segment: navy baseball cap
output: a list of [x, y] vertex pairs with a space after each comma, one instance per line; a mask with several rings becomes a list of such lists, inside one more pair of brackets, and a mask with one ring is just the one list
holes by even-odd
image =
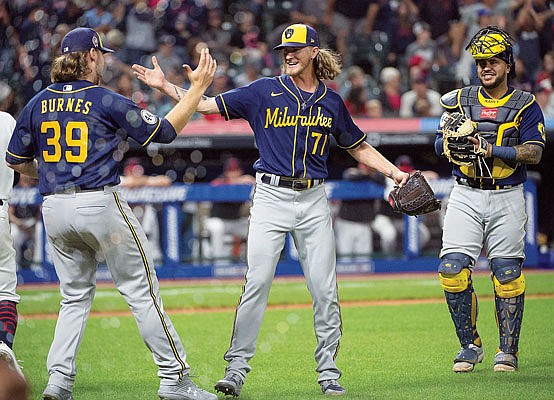
[[87, 51], [90, 49], [97, 49], [103, 52], [107, 52], [111, 53], [115, 51], [103, 46], [102, 41], [99, 34], [95, 31], [93, 29], [80, 27], [72, 30], [65, 35], [61, 43], [61, 54], [66, 54], [78, 51]]
[[281, 44], [275, 47], [274, 46], [274, 50], [280, 50], [286, 47], [306, 47], [308, 46], [319, 47], [319, 40], [318, 35], [315, 29], [307, 25], [303, 24], [293, 24], [284, 29], [281, 39]]

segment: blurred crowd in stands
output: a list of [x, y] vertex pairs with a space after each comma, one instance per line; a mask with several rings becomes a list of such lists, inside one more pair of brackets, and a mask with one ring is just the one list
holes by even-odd
[[[172, 101], [159, 92], [146, 87], [133, 77], [130, 67], [135, 62], [151, 67], [151, 56], [155, 55], [169, 80], [184, 87], [188, 85], [181, 67], [185, 63], [195, 67], [202, 47], [208, 47], [218, 62], [218, 69], [212, 85], [207, 94], [212, 96], [234, 87], [245, 85], [261, 77], [279, 75], [281, 66], [280, 52], [273, 51], [285, 26], [298, 22], [310, 24], [317, 29], [322, 47], [334, 49], [342, 55], [343, 72], [336, 80], [327, 84], [340, 93], [354, 118], [436, 117], [443, 113], [439, 101], [441, 95], [457, 87], [478, 83], [474, 61], [465, 48], [470, 39], [482, 26], [497, 25], [508, 31], [515, 40], [514, 52], [516, 77], [511, 83], [513, 87], [533, 92], [547, 119], [554, 118], [554, 1], [543, 0], [194, 0], [3, 0], [0, 4], [0, 109], [16, 116], [29, 99], [50, 83], [50, 61], [58, 54], [62, 37], [76, 26], [91, 27], [100, 33], [107, 47], [117, 50], [106, 57], [108, 70], [104, 75], [105, 85], [162, 116], [172, 108]], [[22, 245], [27, 249], [29, 265], [40, 262], [40, 253], [32, 246]], [[380, 245], [385, 253], [389, 251], [385, 234], [377, 233], [385, 237]], [[23, 229], [28, 238], [35, 238], [35, 230]], [[198, 115], [194, 118], [218, 119], [222, 117]], [[215, 257], [219, 257], [217, 249], [213, 249]]]
[[493, 24], [508, 30], [515, 40], [515, 78], [511, 85], [534, 93], [547, 118], [554, 118], [554, 61], [553, 40], [554, 2], [547, 0], [306, 0], [98, 0], [3, 0], [0, 6], [0, 109], [15, 115], [32, 96], [49, 84], [49, 63], [58, 52], [61, 38], [75, 26], [88, 26], [100, 32], [107, 46], [118, 50], [108, 57], [108, 72], [105, 76], [105, 85], [162, 115], [171, 107], [169, 99], [142, 86], [131, 74], [129, 66], [135, 63], [150, 65], [151, 56], [155, 55], [170, 81], [186, 86], [181, 68], [184, 63], [194, 66], [203, 47], [209, 47], [218, 62], [218, 71], [208, 95], [214, 95], [228, 89], [246, 84], [262, 76], [272, 76], [280, 72], [280, 54], [271, 50], [279, 41], [283, 27], [294, 22], [309, 23], [318, 30], [322, 46], [337, 50], [343, 58], [343, 75], [328, 85], [340, 92], [354, 117], [423, 117], [440, 115], [439, 97], [451, 89], [476, 82], [474, 60], [464, 49], [472, 35], [481, 27]]

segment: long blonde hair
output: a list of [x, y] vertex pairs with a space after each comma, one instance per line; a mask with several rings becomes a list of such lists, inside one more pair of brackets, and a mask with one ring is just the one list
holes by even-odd
[[341, 71], [342, 67], [342, 63], [341, 56], [337, 53], [331, 50], [327, 49], [320, 49], [317, 55], [314, 60], [314, 67], [315, 73], [317, 78], [321, 80], [333, 80]]
[[57, 82], [60, 83], [69, 82], [84, 78], [86, 76], [91, 72], [87, 57], [89, 51], [78, 51], [58, 56], [54, 59], [51, 65], [50, 77], [53, 83]]
[[[341, 56], [337, 53], [329, 49], [319, 49], [318, 53], [313, 61], [314, 68], [314, 72], [316, 76], [319, 80], [332, 80], [340, 74], [342, 67], [342, 63]], [[284, 62], [280, 70], [285, 71], [285, 67]]]

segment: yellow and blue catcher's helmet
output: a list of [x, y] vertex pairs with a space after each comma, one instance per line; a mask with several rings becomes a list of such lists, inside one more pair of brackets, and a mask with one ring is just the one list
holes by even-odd
[[497, 57], [501, 59], [511, 66], [513, 71], [513, 66], [514, 62], [513, 57], [513, 48], [512, 44], [513, 40], [509, 34], [496, 26], [488, 26], [478, 31], [475, 35], [474, 35], [465, 49], [470, 51], [472, 57], [476, 60], [488, 59], [493, 57]]

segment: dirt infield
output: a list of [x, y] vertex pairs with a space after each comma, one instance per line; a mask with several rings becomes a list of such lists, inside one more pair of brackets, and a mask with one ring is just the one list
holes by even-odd
[[[394, 306], [416, 304], [433, 304], [445, 302], [444, 298], [425, 298], [421, 299], [380, 300], [354, 301], [340, 301], [341, 308], [356, 307], [385, 306]], [[167, 315], [185, 314], [208, 313], [226, 312], [235, 313], [235, 306], [231, 307], [200, 307], [192, 309], [170, 309], [166, 310]], [[283, 310], [306, 309], [313, 307], [311, 303], [301, 303], [297, 304], [276, 304], [268, 305], [266, 310]], [[90, 311], [90, 318], [99, 317], [120, 317], [133, 316], [129, 310], [123, 311]], [[41, 314], [18, 315], [22, 319], [34, 320], [41, 319], [57, 319], [57, 313], [47, 313]], [[543, 294], [539, 295], [527, 295], [526, 299], [543, 298], [554, 298], [554, 294]], [[480, 300], [493, 300], [493, 296], [480, 296]]]

